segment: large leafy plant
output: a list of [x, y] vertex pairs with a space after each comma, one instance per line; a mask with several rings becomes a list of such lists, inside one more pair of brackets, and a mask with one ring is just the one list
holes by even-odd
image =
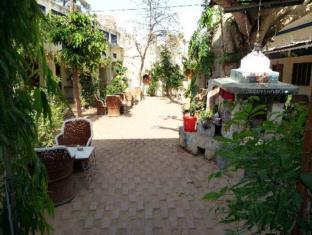
[[[37, 138], [34, 118], [42, 117], [47, 118], [50, 113], [48, 101], [48, 94], [54, 94], [57, 90], [57, 84], [47, 64], [38, 25], [42, 17], [36, 1], [32, 0], [1, 0], [0, 5], [1, 9], [0, 20], [0, 107], [0, 166], [1, 172], [0, 181], [1, 185], [0, 190], [0, 217], [1, 223], [0, 234], [46, 234], [50, 227], [44, 218], [53, 212], [53, 206], [47, 193], [47, 179], [45, 170], [40, 161], [35, 154], [33, 149]], [[34, 86], [34, 81], [40, 77], [42, 86]]]
[[114, 76], [114, 77], [107, 86], [106, 89], [106, 93], [110, 95], [118, 93], [122, 93], [125, 92], [128, 87], [128, 83], [126, 79], [125, 80], [125, 75], [127, 71], [127, 68], [124, 66], [123, 65], [121, 61], [117, 61], [112, 64], [113, 67], [112, 68]]
[[79, 77], [82, 72], [84, 67], [92, 71], [98, 66], [101, 61], [101, 56], [104, 52], [106, 48], [106, 42], [103, 34], [100, 30], [95, 17], [78, 12], [71, 12], [65, 16], [51, 15], [49, 17], [49, 35], [52, 41], [56, 44], [61, 44], [62, 48], [59, 52], [60, 59], [66, 66], [72, 70], [73, 78], [73, 82], [74, 96], [77, 108], [78, 116], [81, 116], [81, 106], [79, 84]]
[[180, 86], [181, 86], [183, 78], [184, 78], [181, 72], [179, 65], [172, 63], [172, 60], [170, 52], [167, 48], [164, 48], [160, 53], [160, 61], [155, 63], [154, 66], [154, 74], [157, 75], [151, 79], [154, 79], [161, 80], [163, 84], [163, 86], [166, 91], [169, 96], [171, 91], [171, 90], [176, 89]]
[[[223, 169], [214, 173], [210, 176], [210, 180], [218, 178], [231, 172], [244, 171], [244, 177], [238, 182], [227, 185], [219, 190], [214, 192], [209, 192], [205, 195], [205, 199], [212, 200], [217, 200], [226, 195], [228, 199], [226, 205], [218, 207], [217, 210], [222, 212], [223, 218], [221, 222], [226, 223], [231, 223], [236, 222], [241, 225], [238, 231], [242, 232], [251, 231], [260, 233], [264, 232], [284, 234], [289, 234], [292, 229], [299, 220], [299, 213], [302, 200], [301, 196], [296, 192], [296, 185], [300, 178], [300, 159], [303, 140], [303, 129], [306, 117], [306, 113], [304, 109], [298, 106], [296, 109], [296, 118], [289, 118], [285, 117], [281, 123], [274, 121], [267, 120], [263, 122], [255, 128], [252, 128], [252, 119], [266, 112], [265, 106], [255, 106], [254, 98], [241, 106], [241, 111], [237, 112], [230, 124], [243, 125], [246, 129], [234, 134], [232, 138], [222, 138], [223, 146], [217, 154], [229, 160], [229, 164]], [[311, 222], [307, 221], [300, 221], [300, 224], [304, 224], [311, 229]]]
[[64, 120], [64, 115], [68, 108], [64, 102], [60, 99], [57, 97], [50, 97], [49, 99], [49, 103], [51, 112], [51, 116], [48, 120], [43, 117], [42, 116], [35, 119], [37, 136], [38, 136], [38, 141], [35, 146], [44, 147], [50, 147], [54, 145], [55, 145], [55, 136], [59, 133]]

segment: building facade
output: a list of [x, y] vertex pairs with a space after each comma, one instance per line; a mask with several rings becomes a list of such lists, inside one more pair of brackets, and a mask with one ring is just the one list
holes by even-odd
[[[97, 75], [100, 82], [100, 84], [106, 85], [108, 83], [113, 79], [112, 63], [118, 61], [123, 61], [124, 55], [124, 49], [120, 45], [120, 33], [118, 32], [116, 23], [114, 18], [109, 16], [99, 16], [98, 21], [101, 29], [103, 33], [103, 37], [107, 40], [108, 46], [106, 50], [103, 54], [103, 59], [105, 58], [107, 62], [100, 65], [99, 70]], [[54, 74], [60, 78], [60, 82], [59, 85], [64, 96], [69, 102], [73, 101], [73, 84], [70, 70], [64, 66], [56, 62], [55, 57], [56, 53], [61, 49], [61, 45], [54, 45], [46, 42], [45, 47], [45, 51], [46, 49], [48, 63], [51, 70]], [[68, 9], [62, 5], [62, 1], [46, 0], [36, 0], [43, 14], [53, 13], [59, 15], [65, 15], [68, 13]]]
[[297, 20], [283, 28], [273, 39], [274, 41], [267, 44], [265, 50], [266, 55], [271, 59], [272, 69], [280, 73], [280, 81], [290, 83], [299, 86], [299, 94], [308, 96], [309, 98], [312, 94], [312, 13], [310, 13]]
[[113, 16], [99, 15], [98, 14], [97, 19], [104, 36], [108, 44], [108, 46], [104, 54], [103, 53], [103, 57], [107, 59], [108, 63], [104, 64], [101, 65], [99, 69], [99, 79], [101, 84], [105, 86], [106, 85], [113, 79], [114, 75], [112, 70], [112, 66], [114, 62], [120, 61], [123, 62], [124, 60], [124, 49], [121, 45], [120, 43], [121, 33], [118, 31], [116, 22]]

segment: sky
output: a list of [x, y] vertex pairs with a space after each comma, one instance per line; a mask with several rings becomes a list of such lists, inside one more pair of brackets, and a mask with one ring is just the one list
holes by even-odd
[[[133, 22], [140, 16], [140, 11], [108, 11], [114, 9], [121, 9], [138, 8], [140, 4], [141, 0], [88, 0], [91, 5], [91, 11], [102, 11], [96, 14], [112, 15], [116, 20], [118, 28], [119, 27], [126, 29], [132, 28]], [[193, 6], [174, 8], [171, 9], [171, 12], [176, 13], [180, 24], [181, 30], [183, 33], [186, 40], [189, 41], [194, 31], [197, 27], [197, 22], [200, 17], [203, 8], [199, 5], [202, 3], [202, 0], [167, 0], [169, 6], [178, 5], [191, 5], [195, 4], [200, 6]]]

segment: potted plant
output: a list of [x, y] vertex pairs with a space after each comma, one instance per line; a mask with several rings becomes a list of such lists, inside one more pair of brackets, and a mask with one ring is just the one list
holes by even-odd
[[197, 131], [201, 134], [211, 137], [215, 135], [215, 126], [213, 122], [213, 112], [211, 111], [205, 110], [201, 110], [203, 111], [199, 112], [199, 120], [197, 123]]
[[196, 126], [197, 118], [195, 115], [197, 110], [197, 106], [196, 103], [192, 102], [188, 107], [186, 106], [183, 107], [183, 123], [184, 131], [187, 132], [195, 132], [196, 130]]

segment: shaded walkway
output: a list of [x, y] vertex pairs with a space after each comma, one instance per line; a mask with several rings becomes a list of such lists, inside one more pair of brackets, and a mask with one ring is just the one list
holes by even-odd
[[179, 147], [177, 127], [182, 124], [180, 106], [164, 98], [147, 98], [131, 110], [131, 117], [110, 118], [102, 117], [94, 121], [94, 145], [96, 146], [97, 166], [96, 172], [88, 187], [80, 181], [76, 198], [70, 203], [57, 208], [55, 217], [52, 221], [55, 229], [54, 234], [135, 234], [223, 234], [223, 230], [217, 224], [214, 214], [209, 215], [210, 204], [200, 199], [209, 188], [217, 186], [213, 184], [208, 187], [207, 176], [215, 169], [215, 165], [198, 157], [192, 156]]

